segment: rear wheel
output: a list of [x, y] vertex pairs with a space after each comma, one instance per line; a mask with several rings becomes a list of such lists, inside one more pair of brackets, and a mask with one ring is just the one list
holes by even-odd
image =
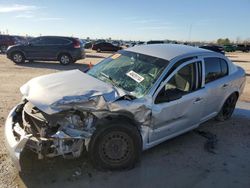
[[126, 169], [134, 167], [135, 163], [139, 160], [141, 152], [141, 140], [140, 135], [137, 129], [130, 125], [114, 124], [110, 124], [112, 125], [103, 126], [95, 131], [97, 132], [92, 136], [90, 143], [89, 150], [89, 154], [92, 162], [95, 167], [103, 169], [117, 170], [120, 169]]
[[101, 52], [101, 49], [99, 48], [98, 47], [97, 52]]
[[25, 58], [23, 54], [20, 52], [13, 52], [11, 58], [13, 62], [17, 64], [24, 63], [25, 62]]
[[60, 54], [59, 60], [62, 65], [67, 65], [72, 63], [73, 61], [72, 57], [70, 55], [66, 54], [62, 54], [61, 56]]
[[230, 95], [225, 102], [221, 110], [217, 116], [216, 115], [216, 120], [220, 121], [224, 121], [228, 119], [232, 116], [234, 110], [238, 99], [238, 97], [236, 93], [234, 93]]

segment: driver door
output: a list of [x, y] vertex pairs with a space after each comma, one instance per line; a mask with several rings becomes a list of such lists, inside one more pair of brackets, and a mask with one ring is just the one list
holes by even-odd
[[181, 65], [172, 73], [168, 77], [159, 88], [156, 92], [154, 97], [154, 103], [152, 107], [152, 119], [153, 131], [149, 136], [149, 140], [151, 143], [170, 138], [194, 128], [199, 124], [204, 106], [205, 89], [202, 88], [202, 60], [195, 60], [197, 61], [192, 60]]
[[39, 37], [37, 38], [36, 38], [32, 40], [31, 40], [29, 44], [25, 46], [25, 50], [27, 58], [30, 59], [40, 59], [42, 56], [44, 49], [44, 37]]

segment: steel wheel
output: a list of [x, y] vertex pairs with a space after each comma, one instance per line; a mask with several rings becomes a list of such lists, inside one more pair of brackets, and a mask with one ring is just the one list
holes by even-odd
[[107, 124], [102, 126], [97, 129], [91, 139], [89, 144], [87, 148], [90, 159], [95, 167], [103, 169], [117, 170], [124, 169], [128, 169], [134, 167], [135, 163], [140, 159], [142, 148], [142, 142], [140, 134], [137, 128], [128, 124], [124, 124], [118, 123], [120, 124]]
[[134, 150], [132, 141], [131, 140], [128, 135], [122, 132], [117, 131], [115, 132], [111, 132], [104, 136], [103, 141], [99, 148], [99, 154], [101, 158], [105, 163], [109, 164], [113, 164], [122, 163], [128, 161], [130, 157], [131, 152]]

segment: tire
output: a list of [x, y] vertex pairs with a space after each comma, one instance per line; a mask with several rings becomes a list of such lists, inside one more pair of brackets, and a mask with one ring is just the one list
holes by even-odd
[[222, 121], [220, 122], [227, 120], [231, 117], [233, 113], [238, 99], [238, 95], [235, 93], [234, 93], [230, 95], [226, 100], [222, 107], [222, 108], [218, 114], [215, 119], [218, 121]]
[[12, 61], [17, 64], [20, 64], [25, 62], [25, 57], [22, 53], [17, 51], [18, 52], [13, 52], [11, 56]]
[[6, 53], [8, 46], [3, 45], [3, 46], [0, 47], [1, 54], [2, 53]]
[[68, 54], [61, 54], [59, 57], [60, 64], [64, 65], [68, 65], [72, 63], [73, 63], [73, 61], [72, 57]]
[[101, 52], [101, 49], [99, 48], [98, 47], [97, 52]]
[[102, 126], [96, 130], [91, 139], [89, 144], [88, 151], [89, 156], [92, 163], [96, 168], [103, 169], [116, 170], [129, 169], [134, 167], [134, 166], [140, 159], [142, 148], [142, 143], [140, 134], [136, 127], [126, 124], [116, 123], [118, 124], [114, 124], [106, 125]]

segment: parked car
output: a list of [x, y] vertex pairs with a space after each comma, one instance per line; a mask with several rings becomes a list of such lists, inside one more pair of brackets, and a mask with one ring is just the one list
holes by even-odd
[[133, 167], [140, 158], [142, 151], [150, 148], [171, 138], [196, 128], [202, 123], [214, 117], [221, 122], [230, 118], [235, 108], [236, 103], [244, 88], [246, 78], [244, 70], [233, 64], [226, 56], [207, 50], [183, 45], [167, 44], [143, 45], [125, 49], [105, 59], [86, 73], [76, 70], [61, 72], [33, 78], [20, 88], [24, 100], [11, 110], [6, 120], [5, 127], [5, 134], [7, 147], [14, 162], [18, 167], [20, 154], [24, 147], [38, 154], [39, 158], [60, 156], [67, 157], [79, 157], [83, 151], [87, 151], [93, 164], [99, 168], [110, 169], [120, 169]]
[[201, 46], [199, 47], [205, 49], [220, 53], [224, 55], [225, 53], [224, 48], [222, 46], [212, 45], [204, 45], [206, 46]]
[[122, 49], [121, 47], [113, 45], [113, 44], [106, 42], [99, 42], [101, 43], [97, 43], [93, 45], [92, 49], [98, 51], [96, 52], [107, 51], [117, 51]]
[[7, 57], [17, 64], [26, 62], [24, 61], [27, 60], [36, 60], [55, 61], [59, 61], [63, 65], [67, 65], [85, 57], [85, 53], [83, 45], [79, 39], [70, 37], [50, 36], [43, 36], [41, 37], [33, 38], [33, 39], [26, 43], [12, 46], [7, 49]]
[[232, 52], [236, 51], [236, 46], [234, 45], [224, 45], [223, 47], [225, 52]]
[[144, 45], [146, 43], [142, 41], [140, 41], [136, 44], [139, 45]]
[[163, 41], [159, 41], [161, 40], [157, 41], [159, 40], [150, 40], [152, 41], [148, 41], [147, 44], [163, 44], [165, 42]]
[[0, 35], [0, 49], [1, 53], [6, 53], [8, 47], [19, 43], [20, 42], [17, 37], [16, 37], [9, 35]]
[[85, 49], [92, 49], [93, 43], [91, 42], [86, 42], [84, 46]]
[[236, 49], [237, 51], [248, 52], [250, 51], [250, 45], [244, 44], [241, 44], [237, 45]]

